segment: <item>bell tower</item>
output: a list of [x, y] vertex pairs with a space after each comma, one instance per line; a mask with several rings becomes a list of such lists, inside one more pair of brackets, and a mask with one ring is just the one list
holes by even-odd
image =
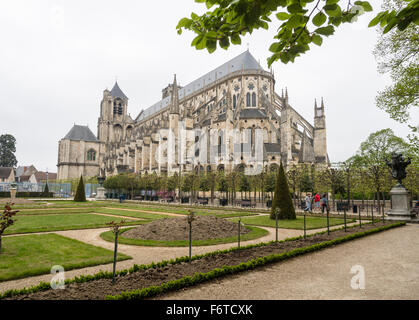
[[98, 120], [98, 139], [103, 142], [108, 142], [113, 140], [114, 136], [114, 128], [118, 129], [120, 126], [121, 130], [124, 126], [125, 119], [127, 114], [128, 98], [122, 91], [119, 87], [116, 81], [111, 91], [107, 90], [108, 89], [104, 90], [100, 108], [100, 116]]

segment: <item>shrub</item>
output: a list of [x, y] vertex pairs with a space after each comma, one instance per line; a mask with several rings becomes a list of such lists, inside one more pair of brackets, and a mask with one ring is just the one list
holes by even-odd
[[74, 199], [75, 202], [86, 202], [85, 189], [83, 179], [83, 178], [81, 175], [80, 179]]
[[282, 163], [281, 163], [280, 167], [278, 171], [276, 184], [275, 187], [274, 199], [273, 199], [270, 217], [271, 219], [275, 219], [276, 208], [280, 208], [279, 219], [296, 219], [295, 209], [290, 194], [287, 180]]

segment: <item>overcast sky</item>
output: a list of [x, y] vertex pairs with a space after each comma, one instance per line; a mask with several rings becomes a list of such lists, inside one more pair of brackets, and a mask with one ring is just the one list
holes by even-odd
[[[194, 36], [191, 32], [184, 32], [180, 37], [176, 32], [177, 22], [192, 11], [202, 13], [206, 7], [191, 0], [137, 1], [74, 1], [9, 0], [0, 2], [0, 26], [2, 42], [0, 53], [0, 92], [1, 100], [0, 134], [9, 133], [17, 138], [17, 153], [18, 165], [34, 165], [38, 170], [56, 172], [58, 141], [65, 136], [74, 124], [87, 125], [97, 135], [97, 121], [104, 89], [111, 89], [116, 79], [129, 100], [128, 110], [133, 118], [143, 109], [160, 100], [162, 88], [173, 81], [173, 73], [177, 74], [178, 83], [183, 86], [248, 49], [266, 70], [266, 59], [269, 55], [268, 49], [279, 22], [267, 31], [257, 31], [242, 40], [242, 45], [230, 47], [228, 51], [221, 49], [210, 55], [205, 51], [197, 51], [189, 45]], [[314, 99], [324, 97], [325, 102], [328, 152], [331, 161], [341, 161], [351, 156], [371, 132], [390, 127], [398, 135], [404, 137], [409, 133], [407, 126], [396, 123], [374, 105], [376, 93], [390, 83], [389, 78], [378, 74], [374, 57], [372, 53], [377, 37], [376, 30], [366, 26], [375, 13], [369, 13], [358, 19], [357, 23], [339, 27], [334, 36], [324, 39], [322, 47], [316, 47], [289, 65], [277, 63], [273, 65], [276, 81], [276, 92], [280, 93], [282, 88], [288, 87], [290, 104], [313, 124]], [[372, 4], [376, 13], [382, 2], [374, 0]], [[418, 111], [413, 116], [419, 118]]]

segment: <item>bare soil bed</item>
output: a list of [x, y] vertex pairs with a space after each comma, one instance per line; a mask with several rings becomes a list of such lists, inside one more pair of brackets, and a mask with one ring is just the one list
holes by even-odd
[[388, 224], [380, 222], [373, 225], [364, 225], [361, 230], [359, 227], [349, 228], [347, 232], [343, 230], [332, 231], [330, 235], [324, 234], [311, 236], [306, 239], [282, 242], [278, 244], [273, 243], [265, 246], [245, 249], [203, 258], [198, 260], [194, 260], [191, 264], [187, 263], [172, 264], [159, 268], [142, 270], [123, 276], [118, 277], [113, 285], [111, 279], [101, 279], [88, 282], [68, 284], [64, 290], [50, 290], [21, 295], [10, 298], [12, 300], [83, 300], [90, 299], [99, 300], [103, 299], [108, 295], [114, 295], [126, 291], [145, 288], [151, 286], [161, 285], [162, 283], [181, 278], [185, 276], [192, 276], [196, 273], [206, 273], [216, 268], [220, 268], [228, 265], [233, 266], [260, 257], [286, 252], [296, 248], [305, 247], [314, 244], [341, 237], [354, 233], [367, 230]]
[[[186, 217], [180, 217], [178, 218], [168, 218], [156, 220], [147, 224], [136, 227], [125, 232], [121, 235], [125, 238], [148, 240], [160, 240], [165, 241], [188, 240], [189, 232], [189, 225]], [[237, 235], [237, 223], [232, 222], [224, 219], [212, 216], [196, 216], [192, 223], [193, 240], [207, 240], [231, 237]], [[241, 230], [241, 234], [245, 234], [251, 231], [243, 227]]]

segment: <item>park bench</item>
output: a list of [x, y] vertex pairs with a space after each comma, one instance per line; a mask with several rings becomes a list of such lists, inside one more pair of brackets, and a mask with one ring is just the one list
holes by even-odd
[[242, 207], [255, 207], [255, 203], [251, 203], [253, 202], [249, 199], [244, 199], [240, 200], [236, 200], [236, 205], [240, 205]]
[[197, 201], [196, 199], [195, 203], [204, 205], [208, 205], [208, 198], [197, 198]]

